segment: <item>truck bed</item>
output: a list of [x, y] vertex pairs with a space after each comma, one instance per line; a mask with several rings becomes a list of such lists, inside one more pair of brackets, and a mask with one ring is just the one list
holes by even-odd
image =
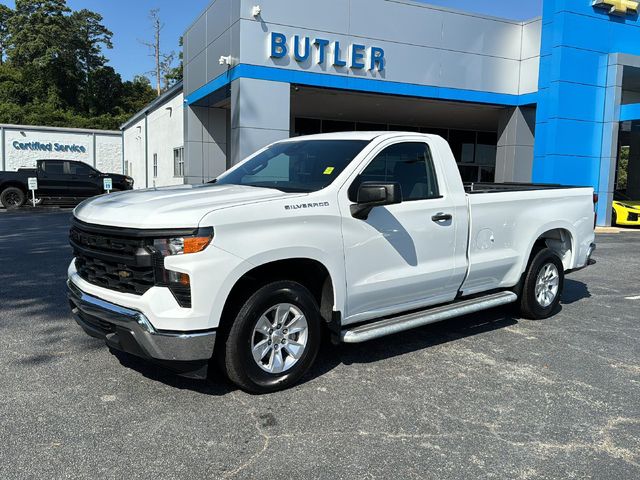
[[566, 271], [581, 266], [575, 262], [585, 258], [593, 236], [593, 189], [589, 187], [566, 186], [549, 184], [502, 183], [477, 183], [465, 185], [468, 196], [471, 223], [469, 231], [469, 272], [463, 288], [465, 294], [472, 294], [515, 285], [519, 280], [533, 241], [546, 231], [548, 242], [553, 242], [562, 253], [561, 257]]

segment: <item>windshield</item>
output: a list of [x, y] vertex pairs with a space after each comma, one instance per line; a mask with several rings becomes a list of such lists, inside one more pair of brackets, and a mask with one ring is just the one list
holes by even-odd
[[276, 143], [232, 171], [224, 174], [217, 179], [216, 184], [230, 184], [272, 188], [288, 192], [313, 192], [324, 188], [332, 182], [369, 142], [362, 140], [302, 140]]

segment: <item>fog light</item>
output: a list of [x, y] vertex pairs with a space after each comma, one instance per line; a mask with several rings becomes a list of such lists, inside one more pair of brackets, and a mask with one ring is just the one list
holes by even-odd
[[168, 283], [174, 284], [178, 284], [186, 286], [190, 286], [190, 278], [188, 274], [172, 271], [167, 271], [167, 277]]

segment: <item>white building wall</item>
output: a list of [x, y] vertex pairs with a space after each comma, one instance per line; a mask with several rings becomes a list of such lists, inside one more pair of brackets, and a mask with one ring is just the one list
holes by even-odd
[[99, 171], [109, 173], [123, 173], [122, 154], [122, 137], [120, 133], [116, 136], [100, 136], [96, 135], [96, 162], [95, 166]]
[[[3, 157], [0, 161], [0, 169], [14, 171], [23, 167], [34, 168], [38, 159], [63, 159], [81, 161], [93, 166], [104, 173], [122, 173], [122, 144], [120, 132], [61, 128], [6, 125], [0, 125], [0, 129], [4, 132]], [[43, 147], [39, 148], [34, 143], [38, 143]], [[95, 153], [94, 150], [94, 136], [95, 138]]]
[[[161, 104], [154, 106], [153, 110], [147, 112], [146, 117], [142, 115], [136, 122], [126, 126], [123, 130], [124, 146], [124, 161], [128, 164], [129, 174], [134, 180], [134, 188], [145, 188], [175, 185], [184, 183], [184, 177], [174, 177], [174, 149], [184, 147], [184, 126], [183, 95], [180, 93]], [[153, 159], [157, 153], [158, 165], [157, 177], [154, 178]], [[147, 158], [145, 162], [145, 141], [146, 142]]]
[[[179, 94], [150, 113], [148, 117], [148, 128], [149, 180], [150, 186], [161, 186], [184, 184], [183, 177], [174, 177], [174, 149], [184, 147], [184, 128], [183, 95]], [[153, 164], [154, 153], [158, 160], [157, 177], [154, 177]]]
[[125, 172], [134, 179], [134, 188], [138, 189], [146, 187], [145, 180], [145, 124], [144, 117], [127, 128], [123, 130], [124, 148], [124, 160], [126, 167]]

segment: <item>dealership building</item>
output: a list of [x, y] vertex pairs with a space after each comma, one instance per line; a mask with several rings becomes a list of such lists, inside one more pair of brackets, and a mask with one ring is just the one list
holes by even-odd
[[110, 173], [120, 173], [122, 169], [122, 140], [120, 131], [18, 125], [0, 124], [0, 170], [14, 171], [20, 168], [34, 168], [38, 159], [63, 159], [81, 161], [93, 166], [100, 171]]
[[[542, 17], [523, 22], [508, 20], [402, 0], [326, 0], [321, 4], [307, 0], [214, 0], [184, 34], [184, 81], [124, 125], [124, 162], [138, 186], [206, 182], [256, 150], [272, 142], [297, 135], [352, 130], [401, 130], [440, 134], [450, 142], [464, 181], [535, 182], [593, 186], [599, 194], [599, 224], [609, 223], [613, 191], [620, 190], [640, 199], [640, 28], [636, 2], [624, 0], [544, 0]], [[162, 130], [152, 139], [154, 117], [161, 118]]]

